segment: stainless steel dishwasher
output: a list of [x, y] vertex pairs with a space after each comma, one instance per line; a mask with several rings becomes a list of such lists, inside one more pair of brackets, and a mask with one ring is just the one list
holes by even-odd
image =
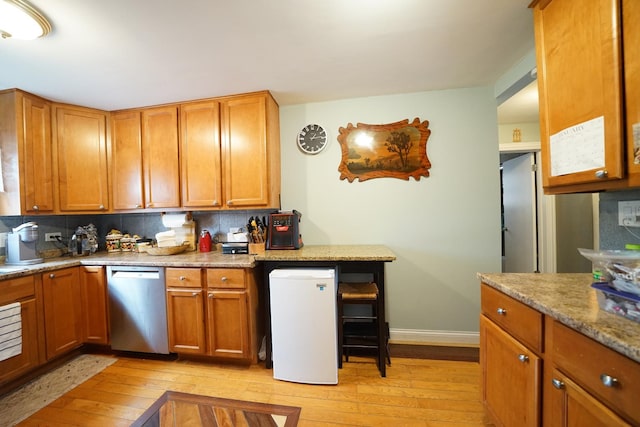
[[107, 266], [107, 282], [109, 298], [109, 306], [111, 342], [111, 349], [116, 350], [165, 354], [169, 353], [166, 305], [165, 280], [164, 267], [116, 266]]

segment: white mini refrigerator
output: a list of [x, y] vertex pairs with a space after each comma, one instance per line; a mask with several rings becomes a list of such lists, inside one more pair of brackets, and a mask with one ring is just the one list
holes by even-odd
[[337, 315], [336, 311], [337, 281], [335, 269], [299, 269], [275, 269], [269, 275], [271, 324], [273, 373], [275, 379], [308, 384], [338, 384], [337, 329]]

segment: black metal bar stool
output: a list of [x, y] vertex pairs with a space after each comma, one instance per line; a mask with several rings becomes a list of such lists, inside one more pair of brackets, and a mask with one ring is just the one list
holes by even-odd
[[[377, 285], [371, 282], [365, 283], [343, 283], [338, 285], [338, 343], [339, 367], [342, 368], [343, 356], [348, 363], [351, 349], [370, 350], [375, 350], [377, 358], [378, 367], [383, 377], [385, 372], [384, 365], [387, 360], [391, 364], [388, 348], [388, 324], [381, 325], [378, 314], [384, 310], [379, 293]], [[345, 314], [345, 305], [367, 305], [371, 308], [364, 313]]]

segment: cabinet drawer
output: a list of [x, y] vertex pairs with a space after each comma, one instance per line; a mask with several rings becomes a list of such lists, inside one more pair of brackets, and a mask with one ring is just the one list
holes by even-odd
[[481, 305], [482, 313], [521, 342], [525, 343], [530, 349], [539, 353], [543, 352], [542, 335], [543, 315], [534, 309], [496, 290], [485, 284], [481, 285]]
[[207, 286], [210, 288], [222, 288], [227, 289], [231, 288], [236, 289], [243, 289], [246, 287], [245, 278], [245, 269], [207, 269]]
[[166, 287], [180, 287], [199, 288], [202, 286], [201, 273], [201, 269], [197, 268], [166, 268], [165, 275]]
[[[563, 325], [555, 320], [552, 327], [552, 358], [557, 367], [578, 384], [600, 399], [606, 405], [622, 415], [637, 422], [640, 421], [640, 405], [638, 405], [638, 396], [640, 396], [640, 364]], [[610, 386], [606, 386], [601, 376], [608, 376], [616, 379], [615, 383]]]
[[28, 276], [1, 281], [0, 282], [0, 305], [8, 304], [27, 297], [33, 296], [35, 293], [34, 276]]

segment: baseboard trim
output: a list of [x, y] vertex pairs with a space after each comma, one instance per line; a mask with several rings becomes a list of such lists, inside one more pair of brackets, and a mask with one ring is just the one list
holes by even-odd
[[390, 328], [390, 343], [402, 344], [443, 346], [460, 347], [479, 347], [479, 332], [453, 331], [420, 330], [408, 329], [400, 329]]

